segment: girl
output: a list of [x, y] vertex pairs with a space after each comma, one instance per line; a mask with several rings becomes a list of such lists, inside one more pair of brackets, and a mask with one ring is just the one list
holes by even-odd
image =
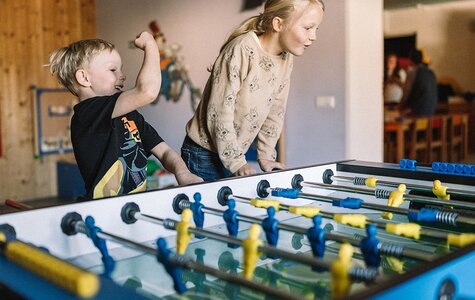
[[384, 100], [385, 104], [392, 104], [399, 103], [403, 96], [403, 87], [406, 80], [406, 72], [400, 67], [398, 62], [398, 58], [396, 54], [391, 53], [386, 56], [385, 68], [384, 77]]
[[206, 181], [235, 176], [249, 175], [257, 172], [246, 161], [245, 154], [254, 140], [256, 140], [259, 167], [265, 172], [284, 167], [276, 161], [275, 147], [282, 129], [289, 90], [290, 76], [293, 64], [293, 56], [300, 56], [316, 39], [316, 31], [323, 18], [324, 6], [322, 0], [266, 0], [264, 8], [264, 12], [245, 21], [232, 33], [221, 49], [218, 57], [211, 69], [211, 74], [204, 90], [202, 98], [194, 115], [186, 127], [187, 135], [182, 147], [182, 157], [191, 171]]

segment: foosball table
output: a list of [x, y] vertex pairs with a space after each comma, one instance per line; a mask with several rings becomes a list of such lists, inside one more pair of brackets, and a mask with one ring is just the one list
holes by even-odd
[[0, 215], [0, 292], [5, 298], [24, 299], [326, 299], [346, 298], [359, 299], [475, 299], [475, 280], [471, 274], [475, 267], [475, 176], [469, 172], [451, 173], [415, 165], [408, 168], [393, 164], [351, 161], [333, 163], [185, 186], [39, 209], [21, 211]]

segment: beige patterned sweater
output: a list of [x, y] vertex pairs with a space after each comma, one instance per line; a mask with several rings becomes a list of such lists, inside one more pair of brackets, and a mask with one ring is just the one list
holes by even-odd
[[275, 147], [283, 126], [287, 100], [289, 91], [290, 77], [293, 65], [293, 58], [292, 54], [272, 55], [267, 53], [263, 50], [255, 33], [249, 32], [238, 37], [231, 41], [220, 54], [214, 64], [201, 100], [193, 117], [186, 126], [187, 134], [195, 143], [213, 152], [218, 153], [223, 165], [233, 173], [246, 163], [245, 154], [253, 141], [257, 138], [256, 142], [258, 159], [276, 160], [276, 154]]

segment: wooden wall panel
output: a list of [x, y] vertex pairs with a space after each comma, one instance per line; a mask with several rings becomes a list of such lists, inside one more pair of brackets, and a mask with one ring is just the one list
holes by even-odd
[[[0, 87], [5, 87], [7, 84], [6, 67], [7, 69], [5, 58], [5, 51], [1, 49], [5, 48], [7, 38], [6, 37], [7, 33], [6, 26], [0, 26], [0, 45], [2, 45], [0, 48]], [[6, 106], [5, 100], [6, 95], [0, 91], [0, 155], [0, 160], [4, 153], [4, 145], [3, 138], [6, 132], [4, 132], [3, 128], [3, 124], [2, 120], [4, 119], [2, 112], [5, 112]], [[7, 17], [7, 9], [0, 9], [0, 19], [5, 25]], [[2, 8], [6, 7], [6, 0], [0, 0], [0, 7]]]
[[[80, 1], [81, 10], [81, 17], [83, 18], [81, 24], [81, 30], [83, 38], [95, 38], [96, 36], [96, 29], [95, 24], [96, 20], [95, 1], [96, 0], [82, 0], [84, 1]], [[90, 24], [94, 24], [94, 27], [90, 26]]]
[[1, 138], [0, 145], [1, 149], [0, 166], [0, 202], [9, 199], [20, 201], [30, 199], [56, 196], [56, 162], [60, 160], [75, 161], [72, 154], [52, 156], [41, 159], [34, 158], [34, 140], [33, 109], [30, 86], [34, 85], [40, 87], [59, 87], [57, 81], [43, 65], [48, 62], [48, 54], [53, 50], [68, 44], [79, 39], [95, 37], [96, 28], [95, 15], [95, 0], [0, 0], [0, 19], [2, 23], [0, 30], [0, 127]]

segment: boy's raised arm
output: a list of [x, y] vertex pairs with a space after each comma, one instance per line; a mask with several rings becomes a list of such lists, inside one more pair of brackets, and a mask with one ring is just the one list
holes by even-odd
[[147, 32], [142, 32], [136, 37], [135, 42], [136, 47], [144, 51], [144, 57], [142, 66], [137, 77], [136, 83], [133, 88], [122, 93], [118, 99], [111, 117], [114, 118], [128, 113], [139, 108], [149, 104], [156, 99], [159, 93], [161, 84], [160, 56], [156, 42], [152, 35]]

